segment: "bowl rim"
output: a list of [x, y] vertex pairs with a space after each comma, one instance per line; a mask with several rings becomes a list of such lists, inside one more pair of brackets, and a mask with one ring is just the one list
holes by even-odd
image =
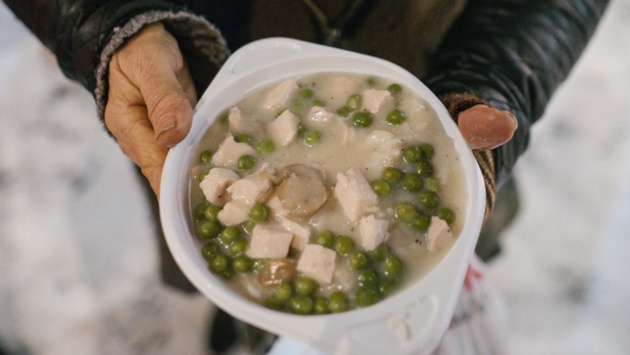
[[[421, 81], [404, 69], [383, 59], [288, 38], [270, 38], [253, 42], [236, 51], [226, 62], [200, 99], [195, 109], [191, 131], [183, 141], [169, 151], [164, 167], [160, 195], [160, 216], [165, 238], [170, 251], [181, 270], [197, 289], [216, 305], [235, 317], [260, 328], [330, 351], [346, 353], [371, 353], [384, 349], [420, 353], [430, 350], [436, 346], [449, 324], [460, 292], [468, 263], [472, 257], [485, 211], [485, 189], [479, 168], [457, 127], [440, 101]], [[466, 218], [456, 242], [432, 270], [411, 285], [373, 306], [338, 314], [302, 316], [271, 310], [246, 299], [227, 287], [200, 262], [201, 256], [189, 226], [191, 222], [188, 189], [187, 172], [195, 145], [218, 113], [258, 89], [284, 79], [320, 72], [347, 72], [388, 77], [398, 81], [420, 94], [436, 112], [447, 134], [454, 140], [456, 151], [460, 154], [469, 199], [466, 208]], [[390, 321], [397, 317], [408, 334], [405, 340], [394, 332]], [[241, 87], [240, 95], [233, 97], [234, 89]], [[452, 282], [443, 282], [446, 275]]]

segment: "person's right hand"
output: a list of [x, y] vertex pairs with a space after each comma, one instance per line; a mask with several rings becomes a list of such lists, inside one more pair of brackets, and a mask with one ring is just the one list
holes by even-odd
[[168, 149], [174, 146], [185, 138], [191, 126], [193, 111], [197, 96], [193, 82], [176, 40], [161, 24], [157, 23], [146, 27], [114, 54], [109, 65], [109, 96], [105, 111], [105, 124], [116, 139], [120, 148], [141, 170], [150, 183], [158, 198], [162, 171]]

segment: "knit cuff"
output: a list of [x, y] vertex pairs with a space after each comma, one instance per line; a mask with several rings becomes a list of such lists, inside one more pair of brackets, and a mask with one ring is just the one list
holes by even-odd
[[[195, 59], [203, 58], [204, 66], [213, 65], [218, 69], [230, 53], [226, 43], [219, 30], [202, 17], [187, 12], [157, 11], [150, 11], [134, 17], [127, 22], [124, 26], [114, 29], [114, 33], [101, 52], [95, 74], [96, 78], [96, 86], [94, 93], [99, 118], [103, 119], [108, 97], [108, 73], [109, 63], [115, 52], [124, 45], [126, 41], [147, 26], [154, 23], [163, 22], [167, 30], [177, 39], [183, 54], [189, 60], [186, 55], [194, 51]], [[200, 86], [207, 85], [209, 81], [208, 75], [204, 75], [203, 82]], [[191, 68], [191, 74], [198, 75], [193, 73]]]

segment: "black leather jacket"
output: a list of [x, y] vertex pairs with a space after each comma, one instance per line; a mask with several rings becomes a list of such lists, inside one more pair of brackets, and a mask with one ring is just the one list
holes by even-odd
[[[585, 47], [605, 9], [608, 0], [470, 0], [432, 57], [433, 66], [422, 79], [438, 95], [469, 93], [497, 108], [512, 111], [520, 122], [513, 141], [493, 151], [498, 179], [505, 180], [518, 158], [527, 147], [530, 125], [540, 118], [554, 91], [565, 78]], [[237, 21], [246, 4], [243, 0], [224, 1], [146, 0], [51, 0], [47, 1], [25, 0], [3, 0], [46, 46], [54, 52], [64, 73], [70, 78], [78, 81], [94, 94], [101, 113], [106, 101], [106, 67], [107, 55], [118, 47], [111, 45], [112, 39], [133, 19], [146, 14], [153, 21], [164, 21], [168, 29], [175, 34], [188, 61], [199, 92], [203, 92], [216, 70], [208, 70], [208, 61], [215, 63], [217, 68], [229, 53], [218, 31], [203, 19], [190, 15], [201, 7], [207, 8], [210, 20], [215, 14], [215, 25], [222, 30], [232, 21]], [[225, 30], [228, 38], [241, 35]], [[226, 17], [216, 18], [217, 11], [223, 11]]]

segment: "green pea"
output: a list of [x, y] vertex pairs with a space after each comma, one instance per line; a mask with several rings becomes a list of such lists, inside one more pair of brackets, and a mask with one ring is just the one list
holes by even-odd
[[312, 130], [305, 133], [304, 138], [304, 142], [306, 145], [311, 147], [315, 145], [320, 142], [321, 136], [321, 132], [317, 130]]
[[313, 90], [306, 88], [302, 89], [301, 89], [299, 93], [300, 98], [305, 99], [310, 99], [313, 95], [314, 94]]
[[418, 215], [414, 217], [410, 223], [411, 227], [415, 229], [422, 232], [427, 231], [428, 228], [430, 224], [430, 217], [426, 215], [422, 214], [418, 214]]
[[230, 244], [228, 248], [231, 255], [236, 256], [238, 256], [246, 252], [249, 245], [247, 241], [243, 239], [236, 239]]
[[204, 168], [199, 174], [199, 181], [203, 181], [208, 174], [210, 172], [211, 168]]
[[379, 292], [375, 289], [371, 287], [362, 287], [357, 290], [355, 297], [355, 303], [360, 307], [366, 307], [372, 305], [376, 303], [380, 300], [380, 296]]
[[317, 235], [315, 239], [315, 243], [323, 246], [328, 248], [332, 248], [334, 244], [334, 236], [331, 231], [326, 230], [321, 232]]
[[288, 282], [283, 282], [276, 286], [276, 287], [274, 291], [274, 295], [279, 299], [283, 301], [286, 301], [290, 299], [293, 295], [293, 289], [292, 285]]
[[313, 300], [311, 297], [304, 295], [296, 295], [290, 299], [288, 303], [289, 309], [295, 313], [301, 315], [305, 315], [309, 314], [313, 312], [314, 304]]
[[229, 267], [229, 259], [225, 256], [221, 254], [217, 254], [210, 262], [209, 266], [211, 270], [212, 271], [216, 273], [222, 273], [226, 271]]
[[406, 116], [404, 112], [398, 109], [394, 109], [387, 114], [386, 119], [387, 122], [394, 125], [399, 125], [405, 122], [406, 118]]
[[275, 149], [275, 143], [270, 139], [265, 139], [256, 144], [255, 148], [259, 153], [263, 154], [267, 154], [273, 152]]
[[301, 295], [311, 295], [316, 290], [318, 286], [317, 282], [313, 279], [308, 277], [298, 277], [294, 282], [294, 287], [296, 294]]
[[426, 189], [437, 193], [440, 189], [440, 180], [438, 179], [429, 177], [424, 180], [424, 185]]
[[215, 238], [220, 234], [222, 229], [222, 225], [218, 222], [214, 221], [204, 221], [199, 227], [199, 233], [202, 238], [207, 239], [211, 239]]
[[246, 222], [245, 223], [243, 227], [244, 231], [251, 235], [252, 232], [257, 223], [253, 221], [251, 219]]
[[[380, 244], [377, 248], [370, 252], [370, 256], [372, 260], [379, 262], [385, 261], [386, 257], [390, 255], [390, 251], [388, 246], [385, 244]], [[414, 212], [415, 214], [415, 209]]]
[[348, 259], [348, 263], [350, 267], [354, 270], [359, 270], [365, 268], [368, 264], [369, 260], [366, 254], [362, 252], [358, 251], [356, 251], [351, 253]]
[[373, 189], [376, 194], [381, 196], [385, 196], [390, 194], [392, 189], [388, 182], [384, 180], [377, 180], [371, 183]]
[[423, 154], [423, 157], [426, 159], [430, 159], [434, 156], [435, 150], [434, 152], [434, 148], [431, 144], [425, 143], [424, 143], [420, 145], [420, 148]]
[[388, 91], [393, 95], [400, 93], [402, 91], [402, 87], [398, 84], [395, 83], [391, 84], [387, 87], [387, 91]]
[[241, 133], [243, 134], [238, 134], [234, 137], [234, 141], [236, 142], [243, 143], [247, 143], [251, 142], [252, 138], [247, 134]]
[[212, 152], [208, 150], [205, 150], [199, 154], [198, 161], [201, 164], [207, 164], [211, 162], [212, 154]]
[[384, 260], [383, 265], [383, 271], [389, 276], [396, 276], [401, 274], [403, 269], [403, 263], [398, 257], [391, 255]]
[[193, 210], [193, 215], [194, 219], [199, 220], [205, 220], [205, 212], [209, 204], [207, 203], [201, 203], [197, 205], [196, 205], [194, 209]]
[[358, 94], [353, 94], [347, 99], [346, 106], [352, 110], [358, 110], [361, 106], [362, 99], [360, 95]]
[[313, 101], [313, 106], [315, 106], [322, 107], [326, 105], [325, 101], [324, 101], [320, 99], [317, 99]]
[[250, 210], [249, 211], [249, 216], [253, 222], [257, 223], [261, 223], [266, 222], [269, 216], [269, 211], [267, 207], [263, 204], [257, 203], [259, 204], [254, 204]]
[[440, 218], [445, 221], [449, 224], [452, 224], [454, 221], [456, 216], [454, 212], [450, 209], [446, 207], [443, 207], [439, 208], [436, 215]]
[[348, 297], [344, 292], [340, 291], [334, 291], [329, 297], [328, 304], [328, 308], [330, 312], [334, 313], [338, 313], [343, 312], [348, 310], [349, 306], [349, 301]]
[[387, 296], [391, 294], [396, 288], [398, 285], [398, 278], [388, 277], [383, 280], [379, 286], [379, 290], [383, 296]]
[[378, 83], [378, 79], [374, 78], [375, 77], [371, 77], [367, 79], [367, 84], [370, 86], [376, 86]]
[[402, 188], [407, 191], [414, 192], [412, 191], [417, 191], [421, 189], [423, 184], [422, 178], [417, 174], [413, 173], [406, 173], [403, 177], [403, 179], [401, 183]]
[[348, 254], [353, 250], [355, 246], [355, 242], [354, 241], [351, 237], [345, 236], [341, 236], [336, 240], [335, 245], [335, 250], [339, 253], [343, 255], [347, 255]]
[[208, 260], [212, 260], [220, 251], [218, 245], [213, 242], [209, 242], [204, 245], [201, 250], [202, 256], [203, 254], [204, 259]]
[[218, 206], [211, 204], [209, 204], [204, 212], [205, 219], [209, 221], [218, 221], [218, 215], [222, 208]]
[[385, 181], [392, 183], [398, 182], [399, 181], [403, 178], [404, 174], [401, 170], [394, 167], [386, 167], [383, 171], [382, 176]]
[[249, 170], [255, 166], [256, 160], [253, 156], [249, 155], [243, 155], [238, 159], [237, 164], [237, 169], [240, 171], [245, 171]]
[[358, 111], [360, 112], [355, 112], [351, 117], [352, 122], [355, 126], [365, 128], [369, 127], [372, 124], [373, 120], [373, 114], [367, 111]]
[[298, 129], [297, 133], [298, 137], [304, 137], [308, 130], [308, 128], [303, 125], [300, 124], [298, 127]]
[[237, 239], [240, 235], [240, 230], [238, 227], [234, 226], [228, 226], [221, 232], [220, 237], [221, 241], [228, 245]]
[[416, 171], [420, 176], [425, 177], [429, 177], [432, 175], [433, 171], [433, 166], [429, 161], [425, 160], [422, 160], [417, 163], [416, 167]]
[[435, 192], [428, 190], [423, 190], [418, 196], [419, 201], [422, 205], [429, 209], [436, 208], [439, 203], [439, 197]]
[[284, 307], [285, 303], [286, 300], [282, 300], [275, 295], [270, 295], [265, 301], [265, 306], [268, 308], [276, 310], [280, 310]]
[[233, 269], [237, 272], [244, 273], [251, 271], [253, 268], [253, 261], [248, 257], [243, 255], [237, 257], [233, 260], [232, 265]]
[[229, 122], [229, 111], [226, 111], [224, 112], [218, 116], [217, 120], [222, 124], [228, 124]]
[[253, 268], [257, 271], [259, 272], [263, 270], [264, 270], [266, 264], [266, 260], [262, 259], [255, 259]]
[[314, 313], [317, 314], [324, 314], [328, 313], [328, 299], [320, 296], [315, 299], [314, 304]]
[[291, 107], [292, 111], [298, 113], [298, 112], [302, 112], [304, 109], [304, 103], [302, 102], [294, 102]]
[[235, 272], [233, 268], [229, 267], [228, 268], [221, 273], [220, 273], [223, 278], [226, 279], [231, 279], [235, 274]]
[[420, 148], [416, 146], [412, 146], [405, 149], [403, 156], [404, 161], [408, 163], [414, 163], [419, 162], [422, 157], [422, 152]]
[[357, 278], [358, 284], [361, 286], [377, 286], [379, 282], [379, 280], [378, 276], [374, 270], [370, 268], [360, 272]]
[[403, 222], [408, 223], [410, 223], [417, 214], [415, 207], [415, 206], [410, 203], [402, 203], [395, 207], [395, 214], [397, 218]]
[[344, 117], [348, 117], [349, 115], [352, 111], [349, 107], [345, 106], [341, 107], [342, 108], [337, 109], [336, 113], [341, 116]]

